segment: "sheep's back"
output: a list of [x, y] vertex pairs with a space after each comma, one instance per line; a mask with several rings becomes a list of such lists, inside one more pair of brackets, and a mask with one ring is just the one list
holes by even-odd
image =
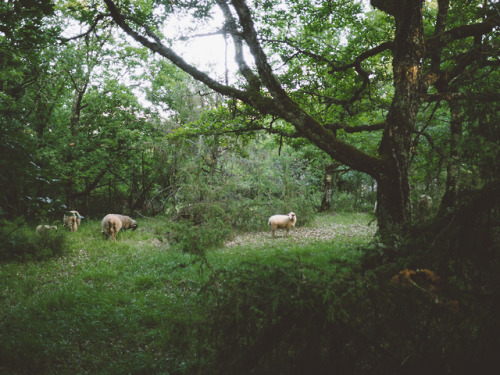
[[137, 225], [136, 221], [129, 217], [129, 216], [115, 214], [121, 220], [123, 229], [129, 229]]
[[285, 228], [291, 221], [288, 215], [274, 215], [269, 218], [268, 225], [274, 226], [280, 228]]
[[122, 225], [122, 221], [120, 218], [121, 215], [113, 214], [109, 214], [105, 216], [101, 222], [101, 225], [103, 232], [110, 233], [111, 229], [113, 229], [117, 232], [121, 229]]

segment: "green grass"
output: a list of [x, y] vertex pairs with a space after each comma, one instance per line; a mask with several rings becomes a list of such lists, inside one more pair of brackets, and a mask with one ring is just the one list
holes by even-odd
[[[165, 238], [166, 224], [163, 218], [138, 220], [139, 230], [119, 233], [117, 242], [106, 241], [101, 237], [99, 223], [86, 220], [76, 233], [68, 233], [69, 248], [61, 258], [37, 262], [0, 264], [0, 374], [7, 374], [156, 374], [197, 373], [215, 359], [216, 344], [212, 345], [207, 329], [216, 317], [218, 304], [233, 297], [231, 289], [239, 285], [250, 289], [251, 274], [263, 280], [276, 274], [291, 275], [290, 280], [317, 280], [323, 275], [346, 272], [357, 263], [362, 254], [359, 248], [370, 241], [373, 228], [366, 230], [371, 217], [363, 214], [320, 215], [311, 227], [299, 227], [288, 237], [271, 238], [269, 233], [241, 234], [233, 237], [227, 246], [212, 250], [206, 254], [206, 262], [195, 256], [175, 250]], [[286, 297], [275, 290], [273, 295], [283, 304]], [[256, 301], [269, 285], [263, 285], [263, 291], [254, 290]], [[254, 310], [263, 309], [255, 303]], [[279, 278], [276, 287], [284, 280]]]

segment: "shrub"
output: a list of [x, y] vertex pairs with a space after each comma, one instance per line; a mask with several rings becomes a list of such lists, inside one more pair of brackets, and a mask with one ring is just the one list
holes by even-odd
[[188, 206], [176, 217], [176, 221], [171, 222], [167, 230], [167, 235], [169, 240], [173, 247], [192, 254], [202, 254], [206, 251], [222, 244], [225, 239], [230, 235], [231, 229], [228, 216], [224, 210], [218, 204], [203, 203]]
[[373, 212], [374, 208], [374, 202], [367, 198], [359, 198], [356, 194], [344, 192], [335, 192], [332, 197], [331, 202], [331, 206], [334, 211], [349, 212]]
[[4, 221], [0, 229], [0, 261], [19, 261], [24, 262], [32, 260], [43, 260], [62, 255], [66, 247], [66, 237], [65, 233], [56, 231], [44, 231], [38, 234], [33, 230], [29, 228], [21, 221], [12, 222]]

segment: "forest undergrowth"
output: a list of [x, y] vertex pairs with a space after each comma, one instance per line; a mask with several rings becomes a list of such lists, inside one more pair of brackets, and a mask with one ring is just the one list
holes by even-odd
[[[470, 285], [457, 288], [451, 274], [441, 285], [436, 270], [403, 269], [413, 265], [414, 259], [405, 264], [403, 260], [378, 267], [367, 266], [367, 254], [381, 251], [385, 246], [374, 239], [375, 227], [372, 214], [318, 214], [308, 227], [299, 225], [287, 238], [281, 230], [275, 239], [267, 232], [235, 234], [223, 245], [200, 254], [182, 251], [168, 241], [169, 227], [163, 218], [138, 219], [139, 230], [119, 233], [117, 242], [103, 241], [98, 221], [86, 220], [76, 233], [66, 233], [68, 249], [62, 256], [36, 261], [0, 263], [0, 336], [0, 374], [267, 374], [338, 373], [361, 374], [416, 373], [439, 370], [443, 373], [464, 373], [487, 362], [492, 356], [485, 348], [494, 348], [495, 309], [477, 305], [473, 297], [479, 290]], [[479, 292], [493, 297], [496, 292], [485, 285]], [[466, 283], [465, 277], [457, 283]]]
[[[372, 217], [362, 214], [320, 215], [310, 227], [297, 226], [288, 238], [281, 230], [273, 240], [268, 231], [236, 235], [224, 246], [206, 253], [205, 258], [170, 248], [165, 235], [165, 222], [161, 219], [139, 219], [139, 230], [119, 233], [117, 242], [106, 241], [101, 237], [99, 222], [86, 220], [76, 233], [65, 233], [69, 249], [62, 256], [43, 261], [5, 262], [0, 265], [1, 314], [0, 331], [2, 338], [0, 354], [0, 374], [39, 374], [180, 373], [195, 373], [204, 366], [214, 367], [215, 353], [221, 351], [219, 339], [212, 337], [216, 333], [218, 310], [239, 281], [234, 276], [240, 274], [242, 281], [250, 271], [254, 275], [286, 272], [289, 267], [295, 268], [300, 261], [312, 267], [308, 272], [327, 272], [336, 258], [343, 258], [347, 263], [355, 261], [360, 257], [359, 251], [349, 249], [368, 242], [375, 226], [367, 226]], [[225, 312], [239, 320], [245, 318], [236, 311], [245, 303], [241, 301], [229, 301]], [[270, 304], [277, 308], [280, 300], [289, 298], [277, 289]], [[271, 297], [263, 290], [258, 298], [264, 301]], [[250, 308], [259, 315], [257, 304]], [[240, 287], [242, 293], [253, 286]]]

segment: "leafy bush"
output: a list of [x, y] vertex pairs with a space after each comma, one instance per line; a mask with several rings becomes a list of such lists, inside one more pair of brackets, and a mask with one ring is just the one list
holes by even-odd
[[198, 204], [190, 206], [183, 210], [177, 221], [172, 221], [167, 230], [170, 243], [176, 248], [188, 253], [195, 254], [202, 254], [206, 251], [219, 245], [228, 237], [231, 232], [231, 227], [229, 224], [229, 218], [222, 208], [216, 204]]
[[[360, 275], [358, 268], [354, 265], [344, 272], [324, 272], [297, 261], [290, 260], [287, 264], [247, 264], [239, 269], [233, 268], [219, 272], [221, 276], [212, 278], [213, 284], [205, 289], [209, 299], [215, 302], [209, 306], [209, 316], [199, 340], [209, 343], [212, 354], [206, 374], [300, 374], [304, 373], [325, 374], [338, 373], [359, 374], [430, 373], [467, 374], [477, 370], [482, 373], [497, 360], [493, 349], [498, 347], [499, 320], [498, 310], [491, 301], [476, 298], [470, 293], [455, 294], [459, 291], [454, 288], [433, 289], [417, 278], [414, 283], [393, 282], [397, 267], [393, 265]], [[458, 295], [462, 298], [458, 303], [455, 299]]]
[[331, 205], [334, 211], [347, 212], [374, 212], [374, 203], [370, 200], [358, 197], [354, 194], [345, 192], [334, 192], [331, 199]]
[[4, 221], [0, 229], [0, 261], [19, 261], [24, 262], [32, 260], [43, 260], [62, 255], [66, 247], [66, 237], [65, 233], [52, 230], [44, 231], [39, 234], [30, 228], [27, 228], [22, 221], [10, 222]]

